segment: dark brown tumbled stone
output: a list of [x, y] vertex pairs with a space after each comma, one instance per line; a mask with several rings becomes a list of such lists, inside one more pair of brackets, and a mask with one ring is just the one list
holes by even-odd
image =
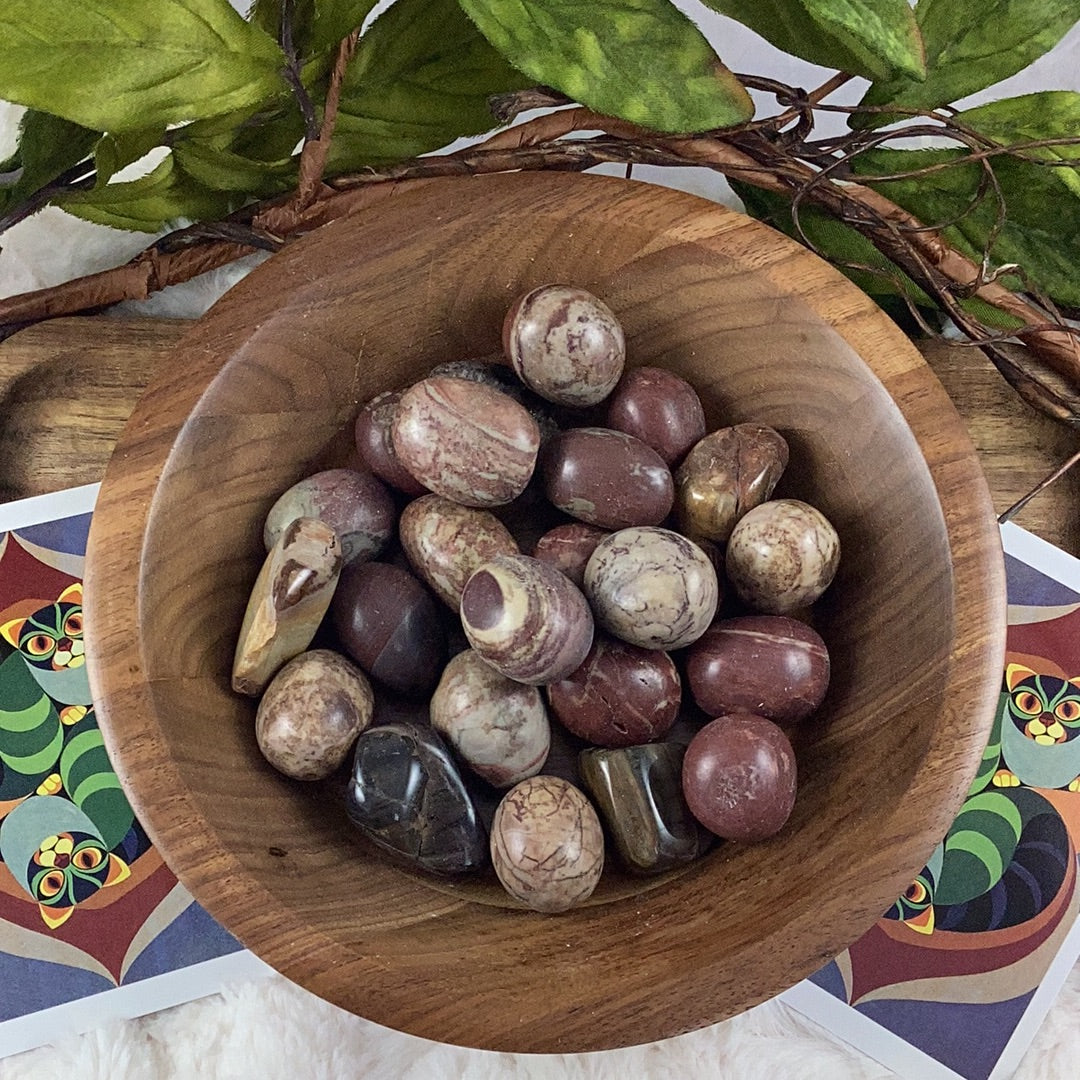
[[790, 742], [778, 726], [766, 718], [747, 713], [720, 716], [703, 727], [690, 742], [683, 761], [683, 791], [689, 807], [699, 822], [716, 835], [727, 839], [750, 842], [763, 840], [779, 832], [791, 814], [796, 796], [796, 762]]
[[546, 495], [553, 505], [581, 521], [607, 529], [619, 529], [637, 525], [658, 525], [671, 512], [674, 496], [673, 482], [669, 469], [657, 452], [631, 435], [605, 428], [583, 427], [560, 432], [545, 445], [540, 467]]
[[372, 561], [351, 566], [343, 573], [330, 608], [331, 623], [347, 654], [372, 677], [397, 692], [411, 696], [428, 695], [434, 687], [446, 658], [446, 640], [435, 599], [411, 573], [388, 563]]
[[644, 649], [605, 635], [598, 635], [583, 663], [569, 675], [546, 688], [550, 708], [559, 721], [573, 733], [596, 746], [621, 747], [651, 742], [663, 737], [677, 717], [681, 698], [680, 678], [675, 663], [665, 651]]
[[701, 402], [694, 388], [683, 378], [663, 368], [647, 366], [627, 370], [607, 403], [606, 426], [634, 436], [653, 448], [670, 467], [677, 463], [706, 432], [706, 419]]
[[608, 535], [608, 531], [582, 522], [575, 522], [556, 526], [545, 533], [538, 539], [533, 553], [536, 558], [553, 566], [562, 572], [579, 588], [583, 587], [584, 571], [589, 559], [599, 542]]

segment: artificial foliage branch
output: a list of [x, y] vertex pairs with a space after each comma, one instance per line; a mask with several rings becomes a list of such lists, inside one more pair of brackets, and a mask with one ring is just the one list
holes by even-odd
[[[28, 106], [15, 156], [0, 165], [0, 233], [49, 204], [102, 224], [150, 232], [158, 237], [126, 265], [0, 301], [0, 335], [37, 320], [141, 298], [257, 251], [273, 251], [343, 214], [372, 211], [391, 186], [455, 175], [546, 169], [582, 171], [611, 162], [714, 170], [726, 176], [750, 213], [791, 234], [837, 266], [915, 333], [957, 329], [964, 344], [981, 347], [1026, 402], [1061, 421], [1080, 426], [1080, 333], [1071, 317], [1080, 312], [1080, 93], [1060, 89], [1004, 98], [961, 111], [954, 103], [1021, 70], [1057, 43], [1080, 19], [1080, 0], [922, 0], [912, 8], [905, 0], [706, 0], [705, 5], [746, 24], [778, 48], [837, 71], [809, 92], [768, 76], [731, 72], [685, 11], [666, 0], [396, 0], [372, 19], [373, 0], [258, 0], [244, 18], [224, 0], [164, 0], [143, 16], [121, 0], [71, 6], [62, 0], [10, 0], [0, 15], [0, 97]], [[114, 174], [157, 147], [166, 153], [151, 171], [119, 183]], [[835, 95], [858, 77], [870, 81], [860, 103], [837, 104]], [[821, 136], [824, 115], [844, 115], [847, 131]], [[447, 150], [461, 136], [481, 136], [483, 142]], [[93, 64], [76, 64], [76, 51], [95, 53]]]

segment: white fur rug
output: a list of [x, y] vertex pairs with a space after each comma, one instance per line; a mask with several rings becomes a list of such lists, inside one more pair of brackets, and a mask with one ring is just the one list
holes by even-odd
[[[888, 1069], [838, 1040], [779, 1001], [771, 1001], [730, 1021], [667, 1041], [603, 1054], [544, 1056], [495, 1054], [442, 1045], [392, 1031], [342, 1012], [274, 974], [262, 980], [227, 987], [213, 996], [131, 1021], [111, 1023], [82, 1036], [56, 1030], [54, 1044], [0, 1062], [2, 1080], [37, 1080], [44, 1076], [76, 1076], [83, 1080], [181, 1080], [201, 1075], [220, 1080], [358, 1078], [369, 1080], [618, 1080], [625, 1078], [700, 1080], [733, 1077], [748, 1080], [793, 1077], [856, 1080], [894, 1076]], [[146, 245], [145, 235], [115, 233], [48, 211], [13, 229], [0, 240], [0, 297], [46, 285], [123, 260]], [[1080, 967], [1076, 968], [1015, 1075], [1024, 1080], [1046, 1080], [1073, 1075], [1080, 1055]], [[195, 316], [239, 276], [234, 268], [206, 281], [174, 289], [135, 311], [172, 316]], [[10, 152], [15, 111], [0, 103], [0, 160]], [[678, 183], [694, 189], [699, 180], [679, 178]], [[697, 189], [716, 198], [720, 190]]]

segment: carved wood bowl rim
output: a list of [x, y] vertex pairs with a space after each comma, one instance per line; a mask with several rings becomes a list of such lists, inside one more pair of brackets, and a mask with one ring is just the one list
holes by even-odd
[[[559, 174], [506, 174], [380, 186], [361, 196], [356, 212], [289, 246], [243, 279], [187, 333], [135, 408], [106, 473], [93, 520], [86, 569], [88, 664], [100, 726], [131, 803], [174, 872], [210, 913], [264, 960], [311, 991], [375, 1022], [440, 1041], [517, 1052], [577, 1052], [641, 1043], [700, 1028], [754, 1005], [811, 973], [861, 935], [909, 882], [956, 815], [989, 734], [1004, 648], [1004, 577], [997, 526], [976, 453], [949, 398], [911, 343], [862, 292], [814, 255], [764, 225], [696, 196], [631, 180]], [[624, 321], [634, 363], [664, 362], [707, 378], [710, 418], [782, 420], [793, 451], [808, 458], [787, 493], [819, 495], [838, 520], [846, 559], [875, 605], [849, 583], [838, 586], [852, 617], [874, 624], [868, 647], [836, 610], [824, 622], [844, 644], [830, 718], [807, 736], [806, 798], [831, 808], [818, 824], [795, 811], [791, 833], [752, 851], [724, 847], [667, 881], [617, 884], [565, 916], [541, 916], [492, 901], [490, 892], [429, 881], [393, 866], [352, 838], [325, 843], [324, 804], [260, 764], [248, 722], [252, 708], [226, 692], [230, 643], [261, 556], [261, 515], [280, 491], [327, 456], [325, 449], [371, 391], [362, 359], [393, 346], [397, 385], [444, 358], [496, 351], [501, 313], [516, 293], [548, 279], [580, 284], [609, 300]], [[753, 408], [723, 396], [727, 369], [703, 368], [702, 350], [715, 341], [737, 345], [729, 379], [759, 388]], [[869, 775], [838, 763], [857, 737], [875, 763]], [[881, 702], [846, 712], [846, 697], [870, 677]], [[927, 660], [907, 660], [900, 630], [926, 639]], [[883, 472], [869, 485], [859, 455], [875, 457]], [[212, 590], [193, 551], [213, 553]], [[815, 404], [805, 424], [792, 398]], [[858, 506], [872, 506], [880, 521], [860, 521]], [[912, 605], [929, 629], [912, 628]]]

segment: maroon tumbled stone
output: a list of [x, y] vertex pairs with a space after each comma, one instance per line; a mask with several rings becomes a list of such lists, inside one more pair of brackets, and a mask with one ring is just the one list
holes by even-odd
[[331, 623], [344, 649], [368, 674], [394, 691], [410, 696], [429, 695], [437, 682], [446, 659], [446, 639], [436, 602], [424, 586], [410, 573], [392, 564], [375, 561], [350, 565], [342, 575], [330, 607]]
[[405, 467], [398, 459], [391, 440], [391, 427], [402, 393], [401, 389], [382, 392], [369, 401], [360, 409], [355, 422], [354, 433], [357, 452], [367, 468], [386, 483], [408, 495], [422, 495], [428, 490]]
[[811, 714], [822, 702], [829, 684], [830, 658], [824, 641], [810, 625], [785, 616], [743, 616], [715, 622], [687, 652], [686, 672], [690, 690], [698, 706], [710, 716], [739, 711], [751, 712], [779, 722], [796, 722]]
[[654, 449], [669, 466], [679, 461], [692, 446], [706, 434], [706, 419], [701, 402], [694, 388], [683, 378], [663, 368], [645, 366], [626, 371], [607, 404], [607, 426], [638, 438]]
[[582, 522], [575, 522], [554, 527], [540, 537], [535, 546], [534, 557], [553, 566], [564, 574], [579, 587], [583, 587], [585, 566], [598, 544], [608, 535], [608, 531]]
[[683, 792], [690, 810], [702, 825], [722, 838], [750, 842], [763, 840], [776, 834], [788, 820], [794, 805], [796, 790], [796, 761], [790, 742], [778, 726], [766, 718], [747, 713], [720, 716], [705, 725], [689, 743], [683, 762]]
[[663, 737], [677, 718], [681, 699], [680, 679], [675, 663], [666, 652], [641, 648], [613, 638], [598, 636], [581, 666], [564, 679], [547, 685], [548, 704], [558, 720], [573, 733], [595, 745], [613, 748], [649, 743]]
[[553, 505], [581, 521], [607, 529], [657, 525], [665, 519], [674, 504], [674, 485], [670, 470], [656, 451], [635, 437], [611, 429], [584, 427], [561, 432], [547, 443], [541, 459], [541, 471], [546, 495]]

